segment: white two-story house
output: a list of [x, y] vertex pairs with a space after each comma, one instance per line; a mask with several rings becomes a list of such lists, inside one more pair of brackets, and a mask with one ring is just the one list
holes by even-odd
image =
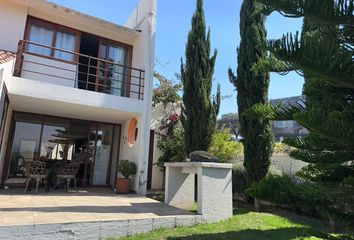
[[117, 165], [120, 160], [125, 159], [136, 162], [138, 172], [133, 178], [133, 190], [144, 194], [147, 186], [152, 89], [152, 80], [156, 26], [156, 0], [142, 0], [123, 26], [100, 19], [42, 0], [0, 0], [0, 173], [1, 185], [22, 184], [25, 176], [23, 162], [27, 160], [37, 160], [51, 162], [65, 162], [76, 161], [80, 162], [77, 178], [79, 186], [114, 186], [117, 175]]

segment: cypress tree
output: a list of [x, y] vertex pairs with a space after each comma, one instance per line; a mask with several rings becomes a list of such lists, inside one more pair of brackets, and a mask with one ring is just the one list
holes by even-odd
[[249, 183], [260, 181], [267, 173], [269, 169], [271, 156], [273, 149], [274, 138], [269, 120], [243, 114], [255, 104], [264, 104], [268, 102], [269, 73], [263, 72], [259, 72], [251, 71], [253, 65], [257, 63], [260, 59], [266, 55], [266, 51], [258, 47], [266, 42], [266, 33], [264, 23], [264, 16], [260, 14], [256, 13], [256, 4], [254, 0], [244, 0], [241, 8], [240, 17], [240, 28], [241, 42], [238, 51], [238, 57], [237, 78], [229, 68], [229, 74], [230, 80], [236, 88], [237, 92], [237, 98], [240, 127], [240, 133], [243, 138], [244, 152], [244, 165]]
[[216, 49], [210, 58], [210, 30], [207, 32], [202, 0], [197, 0], [197, 6], [192, 19], [190, 33], [189, 31], [185, 55], [186, 62], [181, 61], [181, 78], [183, 86], [183, 92], [182, 123], [185, 131], [185, 139], [186, 153], [188, 154], [194, 151], [199, 150], [207, 151], [211, 142], [212, 135], [216, 127], [218, 114], [220, 103], [220, 87], [213, 101], [211, 97], [212, 81], [217, 53]]

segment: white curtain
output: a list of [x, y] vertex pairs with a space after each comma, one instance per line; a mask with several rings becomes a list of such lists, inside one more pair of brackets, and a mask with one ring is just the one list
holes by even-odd
[[[126, 95], [125, 88], [126, 84], [123, 84], [126, 78], [124, 74], [125, 72], [124, 68], [121, 66], [117, 65], [113, 65], [112, 67], [112, 71], [113, 71], [111, 76], [109, 76], [109, 80], [111, 88], [111, 93], [112, 95], [121, 96], [122, 94]], [[118, 64], [123, 65], [125, 64], [125, 57], [126, 53], [124, 48], [115, 46], [110, 46], [109, 51], [109, 55], [108, 59]]]
[[[76, 36], [75, 34], [71, 34], [58, 31], [56, 35], [56, 42], [55, 47], [59, 49], [67, 50], [68, 51], [73, 52], [75, 51], [76, 41]], [[69, 53], [58, 50], [55, 50], [54, 55], [55, 58], [58, 58], [63, 60], [72, 61], [74, 60], [74, 54]]]
[[[44, 45], [51, 46], [52, 46], [53, 34], [53, 30], [44, 27], [39, 25], [33, 24], [30, 27], [29, 35], [28, 39], [29, 41]], [[29, 44], [27, 48], [27, 51], [34, 53], [43, 55], [48, 56], [50, 56], [51, 50], [50, 48], [47, 48], [31, 44]]]

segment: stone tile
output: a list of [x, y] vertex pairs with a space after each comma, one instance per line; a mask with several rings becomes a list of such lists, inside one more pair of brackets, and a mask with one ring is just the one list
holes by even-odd
[[177, 216], [176, 219], [176, 226], [178, 227], [182, 227], [191, 226], [196, 224], [196, 216]]
[[153, 230], [153, 220], [148, 218], [149, 219], [129, 219], [128, 234], [131, 235], [149, 232]]
[[60, 226], [59, 232], [68, 234], [72, 233], [74, 239], [91, 239], [91, 238], [95, 239], [99, 239], [100, 231], [100, 222], [80, 222], [76, 223], [72, 223], [62, 224]]
[[163, 217], [161, 218], [154, 218], [153, 221], [153, 230], [155, 230], [163, 228], [172, 228], [176, 227], [176, 217]]
[[129, 224], [128, 220], [121, 220], [119, 221], [112, 221], [104, 222], [106, 221], [101, 222], [100, 231], [100, 238], [104, 238], [103, 239], [111, 237], [123, 237], [128, 235], [128, 228]]

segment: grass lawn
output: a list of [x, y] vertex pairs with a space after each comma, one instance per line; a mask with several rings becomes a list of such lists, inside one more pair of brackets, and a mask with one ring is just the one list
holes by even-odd
[[299, 216], [283, 211], [276, 210], [276, 213], [269, 213], [265, 212], [261, 213], [251, 211], [250, 207], [245, 205], [241, 206], [237, 206], [234, 217], [230, 220], [214, 224], [204, 224], [193, 227], [187, 227], [172, 229], [163, 229], [147, 234], [142, 234], [121, 239], [128, 240], [195, 240], [225, 240], [223, 239], [232, 240], [285, 240], [296, 239], [313, 240], [317, 239], [344, 240], [354, 239], [353, 235], [332, 235], [328, 234], [328, 229], [323, 222]]

